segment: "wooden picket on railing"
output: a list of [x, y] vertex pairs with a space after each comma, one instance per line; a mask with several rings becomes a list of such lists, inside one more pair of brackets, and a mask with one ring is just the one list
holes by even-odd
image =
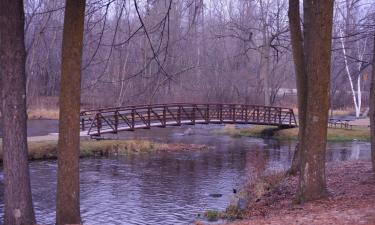
[[133, 131], [136, 129], [149, 129], [153, 127], [179, 126], [183, 124], [193, 125], [196, 124], [247, 124], [270, 125], [285, 128], [297, 127], [296, 119], [292, 109], [279, 107], [254, 105], [232, 104], [205, 104], [183, 103], [175, 103], [173, 104], [161, 104], [132, 106], [91, 110], [81, 112], [81, 131], [91, 136], [99, 136], [106, 133], [117, 133], [121, 131]]

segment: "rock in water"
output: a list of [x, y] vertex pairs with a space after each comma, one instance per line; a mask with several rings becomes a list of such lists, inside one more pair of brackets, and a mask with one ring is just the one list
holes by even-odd
[[209, 194], [210, 197], [214, 197], [217, 198], [222, 197], [222, 194]]

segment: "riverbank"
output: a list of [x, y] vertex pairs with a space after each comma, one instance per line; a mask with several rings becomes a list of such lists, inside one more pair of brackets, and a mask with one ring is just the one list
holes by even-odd
[[[273, 138], [281, 140], [297, 140], [298, 136], [298, 128], [284, 129], [279, 129], [278, 127], [270, 126], [263, 126], [259, 125], [246, 128], [236, 128], [232, 125], [226, 125], [224, 128], [214, 131], [214, 133], [219, 134], [230, 135], [233, 137], [248, 137], [269, 138]], [[327, 141], [351, 141], [355, 140], [362, 141], [370, 141], [370, 133], [368, 127], [359, 126], [352, 129], [344, 129], [328, 128]]]
[[[314, 225], [337, 224], [364, 224], [369, 225], [375, 224], [375, 177], [372, 170], [371, 162], [363, 161], [347, 161], [345, 162], [336, 162], [327, 164], [326, 168], [327, 184], [329, 195], [326, 199], [317, 200], [303, 204], [296, 204], [294, 200], [297, 192], [298, 177], [286, 177], [282, 174], [273, 174], [260, 177], [254, 180], [244, 187], [238, 195], [242, 197], [245, 205], [242, 210], [238, 210], [238, 204], [229, 206], [226, 212], [217, 214], [224, 218], [242, 218], [225, 224], [228, 225], [248, 225], [271, 224], [299, 224]], [[205, 222], [197, 222], [196, 224], [203, 225]]]
[[[294, 203], [294, 197], [296, 194], [298, 179], [295, 177], [282, 178], [276, 185], [264, 186], [269, 188], [269, 190], [265, 190], [261, 196], [254, 198], [250, 198], [246, 209], [242, 214], [247, 220], [236, 221], [228, 224], [232, 225], [273, 224], [314, 224], [318, 225], [325, 224], [375, 224], [375, 177], [372, 171], [372, 167], [371, 162], [355, 161], [329, 163], [327, 166], [327, 185], [329, 193], [328, 198], [307, 203], [300, 205]], [[247, 191], [249, 196], [254, 196], [254, 189], [257, 185], [248, 185]]]
[[[173, 143], [159, 143], [146, 140], [103, 140], [99, 141], [82, 138], [80, 145], [80, 156], [83, 157], [106, 156], [113, 156], [131, 154], [136, 154], [167, 151], [175, 152], [184, 151], [201, 151], [209, 149], [210, 146], [193, 144]], [[57, 159], [57, 135], [48, 135], [46, 136], [34, 137], [28, 138], [28, 146], [29, 160], [38, 160]], [[0, 138], [0, 163], [2, 160], [2, 144]]]

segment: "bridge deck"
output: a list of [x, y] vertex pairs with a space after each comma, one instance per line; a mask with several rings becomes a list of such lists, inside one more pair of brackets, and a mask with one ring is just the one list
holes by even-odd
[[106, 133], [117, 133], [121, 131], [133, 131], [136, 129], [149, 129], [152, 127], [178, 126], [185, 124], [189, 125], [200, 124], [248, 124], [269, 125], [290, 128], [298, 126], [292, 109], [286, 108], [265, 106], [234, 104], [189, 104], [185, 103], [183, 104], [147, 105], [112, 108], [85, 111], [81, 112], [81, 135], [99, 136]]

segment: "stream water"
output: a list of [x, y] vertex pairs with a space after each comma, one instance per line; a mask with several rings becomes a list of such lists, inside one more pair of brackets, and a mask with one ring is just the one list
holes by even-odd
[[[148, 154], [121, 156], [110, 158], [90, 158], [81, 160], [81, 210], [84, 223], [89, 225], [118, 224], [191, 224], [204, 210], [224, 210], [233, 196], [233, 189], [238, 188], [251, 176], [257, 172], [287, 169], [290, 163], [295, 143], [251, 138], [236, 138], [212, 134], [212, 130], [221, 127], [204, 125], [192, 127], [157, 128], [122, 133], [119, 138], [132, 139], [145, 139], [167, 143], [185, 143], [204, 144], [214, 147], [206, 151], [152, 153]], [[55, 217], [56, 161], [32, 161], [30, 165], [31, 177], [34, 203], [38, 224], [54, 224]], [[327, 157], [328, 161], [347, 160], [370, 160], [370, 144], [362, 142], [351, 142], [347, 143], [329, 143]], [[0, 215], [3, 215], [3, 196], [1, 191], [0, 200]], [[217, 199], [209, 194], [222, 194]], [[4, 185], [0, 181], [0, 190]]]

